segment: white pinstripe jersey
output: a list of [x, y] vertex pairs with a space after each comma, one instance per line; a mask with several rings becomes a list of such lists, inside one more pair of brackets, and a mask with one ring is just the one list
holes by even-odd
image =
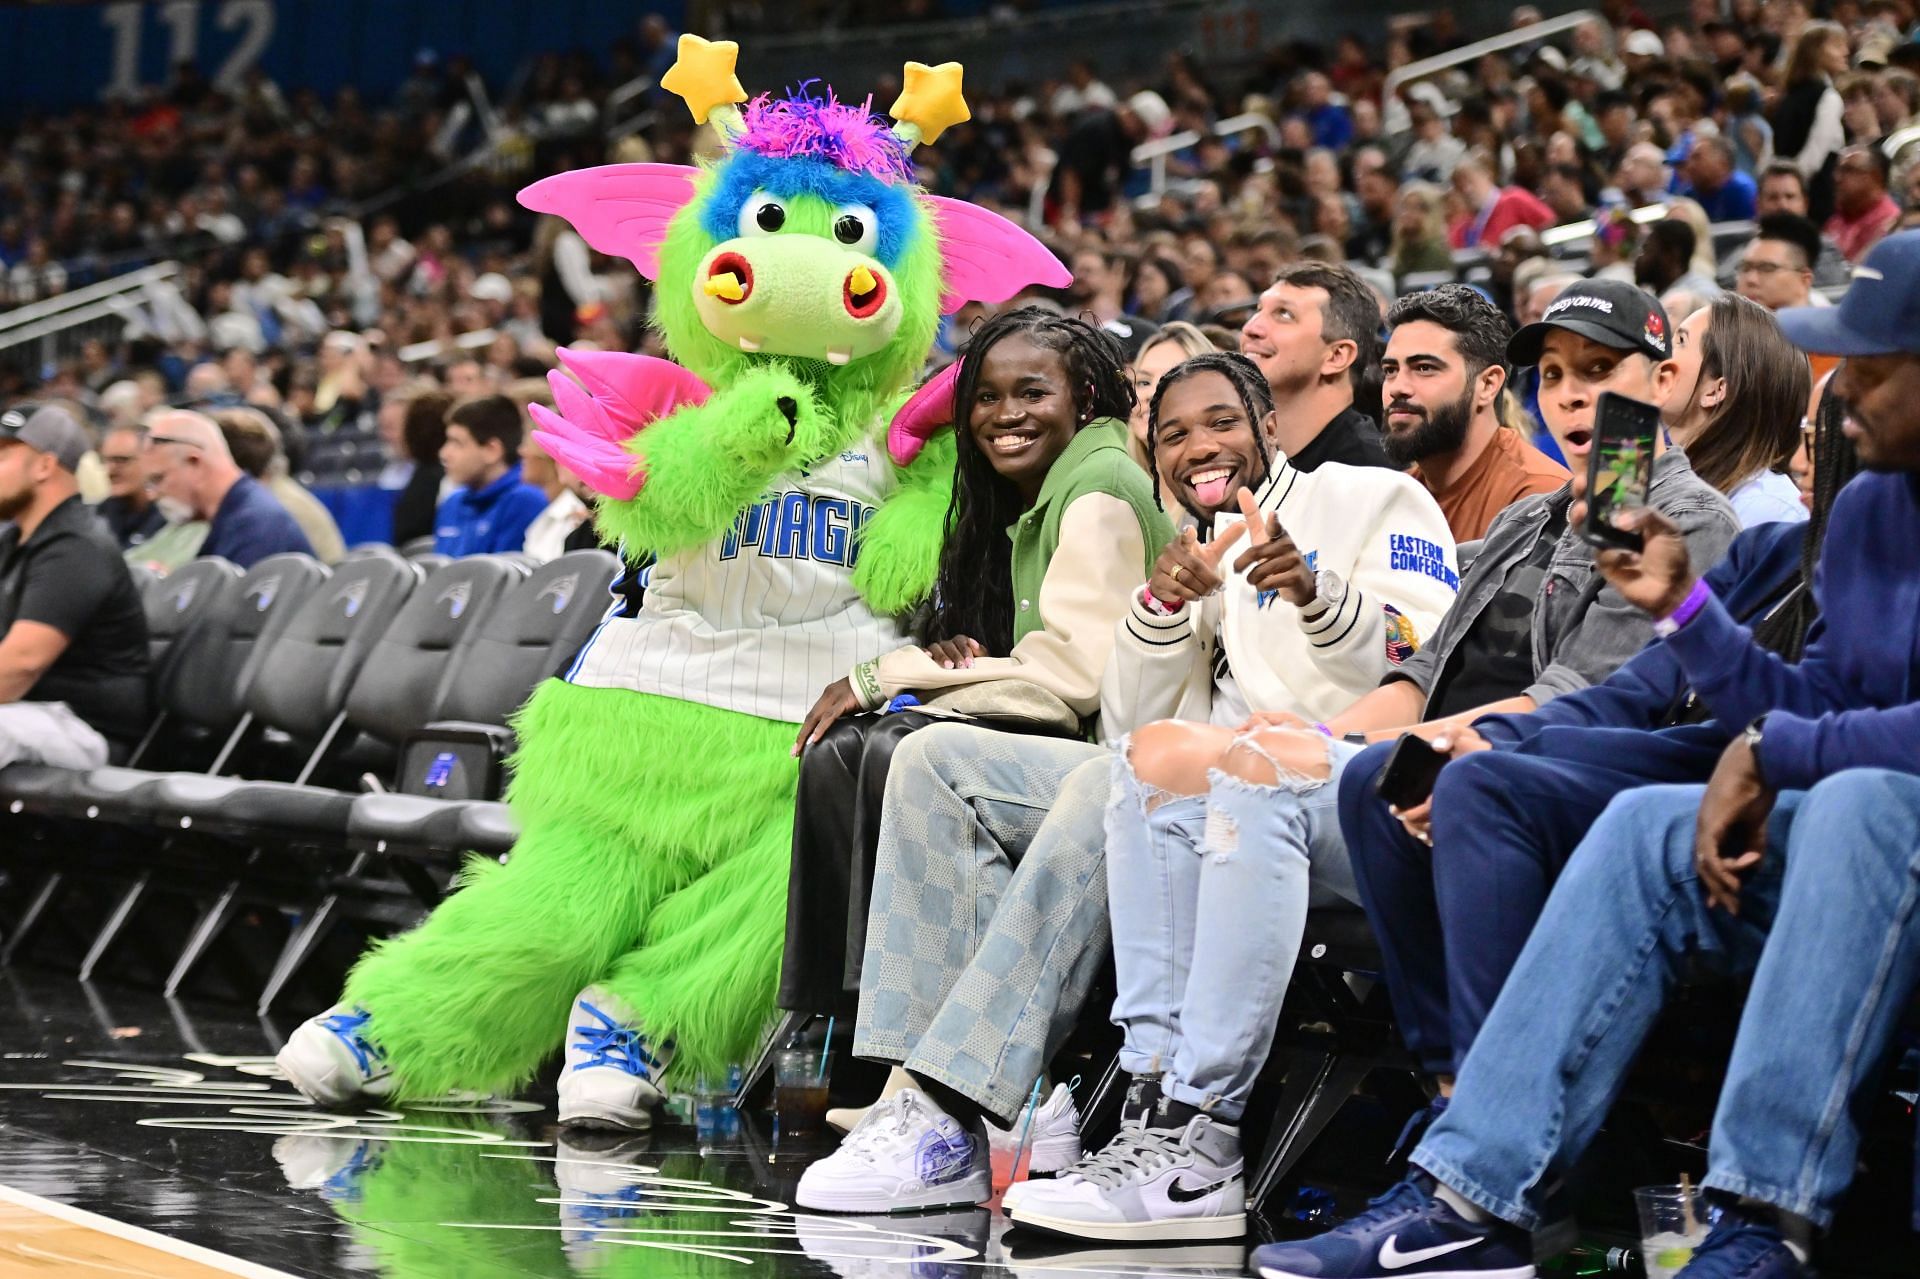
[[809, 469], [782, 475], [718, 540], [660, 557], [651, 569], [638, 615], [607, 617], [566, 676], [574, 684], [650, 692], [780, 721], [800, 722], [826, 685], [847, 675], [856, 664], [901, 646], [905, 635], [894, 619], [875, 616], [853, 588], [853, 536], [897, 484], [878, 440], [866, 440]]

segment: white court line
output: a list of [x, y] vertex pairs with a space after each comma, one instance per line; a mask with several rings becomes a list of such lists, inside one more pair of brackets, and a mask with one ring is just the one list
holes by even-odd
[[81, 1226], [199, 1264], [213, 1270], [249, 1279], [299, 1279], [289, 1273], [216, 1252], [210, 1249], [0, 1184], [0, 1200], [72, 1224]]

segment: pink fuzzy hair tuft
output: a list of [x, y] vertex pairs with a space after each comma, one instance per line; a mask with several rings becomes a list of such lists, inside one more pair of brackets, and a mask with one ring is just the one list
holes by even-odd
[[744, 128], [735, 144], [770, 158], [817, 158], [842, 169], [888, 182], [911, 183], [915, 175], [907, 146], [871, 108], [871, 97], [859, 106], [840, 103], [829, 88], [821, 98], [812, 88], [818, 81], [808, 79], [781, 100], [764, 94], [752, 100], [743, 111]]

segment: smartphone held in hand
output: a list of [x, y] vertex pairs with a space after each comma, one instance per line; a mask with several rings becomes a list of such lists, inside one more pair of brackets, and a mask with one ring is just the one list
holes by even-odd
[[1611, 392], [1602, 392], [1597, 401], [1592, 445], [1588, 458], [1586, 518], [1580, 530], [1583, 540], [1594, 546], [1641, 550], [1644, 542], [1640, 534], [1617, 528], [1613, 521], [1620, 512], [1646, 507], [1661, 424], [1657, 406]]
[[1376, 794], [1396, 809], [1405, 810], [1415, 807], [1428, 799], [1439, 774], [1449, 757], [1415, 734], [1407, 733], [1400, 737], [1375, 783]]

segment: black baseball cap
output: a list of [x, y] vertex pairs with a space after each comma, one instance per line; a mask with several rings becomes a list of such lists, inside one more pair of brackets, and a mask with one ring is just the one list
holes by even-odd
[[1635, 351], [1664, 362], [1672, 356], [1672, 337], [1667, 315], [1657, 299], [1629, 282], [1609, 279], [1584, 280], [1568, 286], [1546, 307], [1541, 321], [1523, 327], [1509, 340], [1507, 356], [1514, 365], [1537, 365], [1548, 331], [1561, 328], [1617, 350]]
[[1138, 316], [1124, 315], [1119, 318], [1102, 323], [1100, 327], [1115, 338], [1121, 346], [1127, 363], [1133, 363], [1146, 343], [1160, 331], [1160, 325]]

